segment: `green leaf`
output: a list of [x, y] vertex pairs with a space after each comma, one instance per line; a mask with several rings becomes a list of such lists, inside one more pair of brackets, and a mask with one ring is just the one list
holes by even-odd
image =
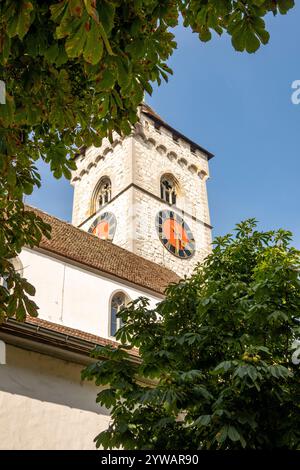
[[229, 427], [228, 425], [228, 436], [231, 440], [235, 442], [239, 440], [240, 440], [240, 435], [236, 428], [235, 427], [230, 425]]
[[210, 41], [212, 36], [210, 30], [207, 28], [202, 28], [200, 32], [199, 33], [199, 37], [201, 41], [206, 42]]
[[118, 73], [118, 82], [122, 88], [126, 88], [130, 82], [131, 74], [128, 69], [127, 66], [126, 62], [120, 57], [117, 57], [116, 60], [117, 67]]
[[197, 426], [208, 426], [210, 424], [211, 420], [211, 415], [203, 415], [201, 416], [195, 420], [194, 424]]
[[16, 309], [18, 301], [18, 299], [17, 295], [11, 295], [9, 299], [8, 305], [7, 308], [7, 315], [10, 317], [15, 315], [16, 313]]
[[92, 22], [90, 30], [87, 33], [87, 37], [86, 42], [83, 53], [83, 56], [85, 60], [95, 66], [101, 59], [103, 54], [103, 42], [97, 26], [95, 22]]
[[116, 399], [115, 395], [115, 391], [111, 389], [105, 389], [98, 393], [96, 402], [100, 404], [101, 405], [107, 407], [105, 408], [110, 408], [114, 404]]
[[77, 17], [82, 17], [84, 8], [83, 9], [83, 4], [82, 0], [68, 0], [68, 7], [71, 15]]
[[124, 109], [122, 101], [119, 94], [118, 93], [114, 88], [112, 91], [115, 101], [120, 109]]
[[92, 1], [94, 0], [84, 0], [84, 3], [88, 13], [94, 20], [97, 23], [99, 23], [99, 15], [96, 8], [95, 7], [92, 3], [96, 3], [95, 4], [97, 3]]
[[145, 41], [141, 39], [134, 39], [130, 44], [126, 46], [126, 51], [130, 53], [131, 57], [136, 60], [141, 58], [144, 55], [145, 51]]
[[240, 52], [245, 50], [246, 44], [246, 36], [244, 30], [241, 28], [237, 30], [232, 34], [232, 44], [235, 49]]
[[248, 29], [248, 30], [245, 34], [245, 46], [248, 53], [252, 53], [256, 52], [259, 48], [260, 46], [260, 42], [253, 30]]
[[103, 72], [98, 84], [97, 85], [97, 89], [98, 91], [102, 91], [106, 90], [108, 91], [113, 88], [115, 81], [115, 77], [112, 72], [108, 69], [107, 69]]
[[294, 0], [278, 0], [278, 7], [281, 14], [286, 14], [290, 9], [294, 7], [295, 3]]
[[82, 21], [80, 25], [72, 34], [70, 34], [66, 41], [65, 45], [65, 49], [68, 56], [68, 57], [73, 58], [78, 57], [82, 54], [87, 38], [87, 32], [85, 28], [85, 25]]
[[59, 66], [63, 65], [64, 64], [68, 61], [68, 57], [66, 53], [65, 49], [62, 44], [61, 46], [60, 44], [59, 48], [59, 52], [55, 60], [55, 63]]
[[103, 98], [99, 105], [98, 112], [98, 117], [101, 117], [99, 118], [106, 116], [106, 115], [108, 111], [110, 102], [109, 95], [110, 94], [107, 94], [103, 95]]
[[113, 56], [114, 54], [112, 50], [111, 46], [105, 31], [101, 22], [100, 22], [98, 26], [100, 34], [101, 35], [107, 51], [109, 55]]
[[228, 433], [228, 426], [226, 425], [221, 428], [221, 429], [218, 433], [216, 437], [218, 442], [221, 444], [227, 439]]
[[63, 0], [59, 2], [50, 6], [51, 15], [51, 19], [56, 22], [58, 21], [65, 11], [67, 7], [67, 1]]
[[49, 63], [54, 63], [56, 60], [59, 54], [59, 47], [57, 43], [54, 43], [53, 45], [49, 47], [45, 53], [45, 56]]
[[113, 2], [101, 1], [102, 2], [97, 2], [97, 9], [100, 21], [105, 31], [105, 34], [109, 35], [110, 34], [114, 24], [115, 14], [115, 8], [116, 8]]
[[7, 35], [11, 38], [17, 35], [21, 40], [25, 36], [29, 29], [31, 22], [31, 13], [33, 9], [33, 6], [31, 2], [26, 0], [19, 0], [16, 4], [16, 8], [10, 16], [7, 26]]
[[13, 96], [6, 93], [5, 102], [5, 104], [0, 104], [0, 118], [5, 126], [10, 126], [13, 121], [15, 113], [15, 103], [14, 98]]
[[36, 292], [36, 291], [35, 287], [28, 282], [24, 280], [23, 283], [23, 288], [26, 293], [32, 296], [34, 296]]
[[11, 39], [8, 35], [3, 33], [0, 43], [0, 63], [5, 64], [6, 64], [7, 61], [9, 57], [11, 46]]
[[26, 317], [26, 310], [23, 301], [23, 299], [19, 299], [16, 310], [16, 319], [19, 321], [25, 321]]
[[63, 166], [62, 169], [63, 174], [66, 179], [70, 180], [72, 176], [71, 172], [68, 168], [67, 166]]
[[26, 297], [23, 298], [24, 302], [27, 313], [32, 317], [37, 317], [38, 315], [38, 308], [34, 301]]
[[224, 361], [217, 365], [213, 371], [215, 373], [221, 373], [226, 372], [231, 369], [232, 365], [232, 362], [230, 361]]

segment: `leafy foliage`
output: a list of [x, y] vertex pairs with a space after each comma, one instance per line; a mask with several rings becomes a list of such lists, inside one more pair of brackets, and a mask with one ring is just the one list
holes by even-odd
[[[231, 35], [233, 45], [237, 50], [253, 52], [269, 38], [263, 18], [269, 12], [285, 14], [294, 4], [293, 0], [252, 0], [248, 1], [222, 0], [189, 1], [179, 0], [121, 0], [50, 0], [46, 2], [35, 0], [2, 0], [0, 4], [0, 77], [6, 84], [6, 104], [0, 106], [0, 207], [4, 208], [6, 221], [1, 227], [3, 245], [1, 249], [0, 277], [13, 276], [12, 265], [8, 263], [9, 256], [16, 257], [23, 243], [37, 245], [42, 233], [48, 230], [39, 218], [31, 216], [31, 225], [22, 205], [22, 196], [31, 193], [41, 182], [34, 163], [40, 158], [49, 164], [54, 176], [70, 178], [70, 171], [76, 167], [74, 157], [81, 146], [100, 145], [104, 136], [112, 139], [113, 131], [127, 136], [137, 121], [137, 107], [141, 103], [145, 91], [152, 94], [152, 82], [162, 83], [172, 72], [166, 62], [176, 47], [171, 28], [177, 25], [179, 14], [183, 16], [185, 26], [190, 27], [204, 41], [210, 40], [212, 30], [220, 34], [225, 31]], [[1, 304], [2, 312], [1, 318], [12, 315], [7, 309], [8, 296], [13, 295], [11, 291], [3, 294], [7, 300]], [[7, 209], [13, 206], [12, 215]]]
[[[106, 448], [186, 450], [193, 449], [300, 449], [300, 367], [292, 363], [292, 343], [300, 334], [299, 322], [300, 292], [299, 269], [300, 252], [289, 246], [291, 234], [282, 230], [275, 232], [257, 232], [255, 220], [251, 219], [236, 226], [236, 238], [231, 235], [216, 238], [213, 252], [191, 277], [169, 287], [165, 299], [154, 310], [150, 310], [146, 298], [136, 301], [119, 313], [125, 324], [116, 334], [121, 343], [117, 349], [106, 349], [106, 360], [99, 361], [85, 369], [83, 376], [106, 388], [99, 393], [97, 401], [111, 410], [112, 422], [108, 429], [100, 433], [95, 440], [97, 445]], [[139, 348], [140, 362], [133, 362], [127, 349]], [[94, 355], [99, 358], [100, 351], [96, 349]]]

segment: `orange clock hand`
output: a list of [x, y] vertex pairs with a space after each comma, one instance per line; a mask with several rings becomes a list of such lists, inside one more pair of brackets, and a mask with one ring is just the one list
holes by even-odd
[[186, 242], [181, 238], [183, 237], [182, 233], [175, 229], [174, 228], [174, 232], [175, 238], [179, 247], [179, 249], [184, 249], [186, 244]]

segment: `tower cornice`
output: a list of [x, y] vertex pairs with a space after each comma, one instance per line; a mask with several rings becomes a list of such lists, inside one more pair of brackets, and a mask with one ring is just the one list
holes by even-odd
[[171, 133], [174, 140], [176, 141], [179, 139], [181, 139], [190, 145], [191, 152], [198, 150], [204, 154], [207, 158], [209, 160], [214, 157], [214, 154], [210, 152], [206, 149], [190, 139], [164, 121], [158, 114], [153, 111], [151, 107], [143, 103], [141, 106], [141, 110], [143, 114], [149, 117], [153, 120], [156, 128], [162, 127], [166, 129]]

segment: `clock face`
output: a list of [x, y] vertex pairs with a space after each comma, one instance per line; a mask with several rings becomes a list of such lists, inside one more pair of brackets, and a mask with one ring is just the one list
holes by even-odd
[[102, 239], [112, 241], [116, 230], [116, 219], [114, 215], [110, 212], [105, 212], [94, 220], [89, 229], [88, 232], [93, 234]]
[[195, 249], [195, 241], [192, 233], [189, 227], [179, 215], [172, 211], [168, 210], [163, 210], [158, 213], [156, 217], [156, 228], [160, 239], [165, 248], [174, 255], [184, 259], [191, 257], [194, 253]]

